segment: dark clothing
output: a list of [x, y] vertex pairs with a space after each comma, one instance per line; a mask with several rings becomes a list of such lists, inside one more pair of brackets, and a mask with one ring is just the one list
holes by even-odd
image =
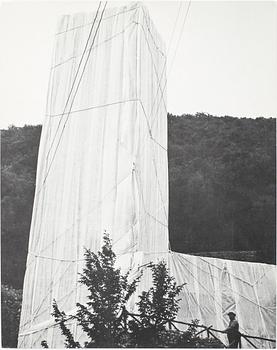
[[239, 343], [240, 339], [240, 335], [239, 334], [235, 335], [231, 335], [227, 334], [228, 339], [229, 343], [229, 348], [238, 348]]
[[226, 330], [229, 343], [229, 348], [238, 348], [239, 343], [240, 339], [239, 326], [238, 321], [234, 319], [235, 320], [231, 320], [227, 329]]

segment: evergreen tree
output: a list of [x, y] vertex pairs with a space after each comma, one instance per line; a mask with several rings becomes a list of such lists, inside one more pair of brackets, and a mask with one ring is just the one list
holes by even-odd
[[[88, 296], [88, 300], [86, 304], [76, 303], [77, 309], [76, 314], [70, 316], [59, 310], [57, 303], [54, 300], [53, 307], [53, 314], [55, 322], [59, 324], [62, 333], [65, 337], [65, 348], [92, 347], [117, 347], [121, 345], [121, 338], [125, 331], [122, 319], [127, 301], [136, 290], [136, 286], [141, 276], [129, 283], [128, 278], [129, 273], [122, 275], [120, 269], [115, 268], [115, 264], [116, 256], [112, 249], [112, 245], [108, 234], [104, 233], [104, 244], [101, 250], [96, 254], [86, 248], [85, 255], [85, 266], [79, 282], [87, 287], [89, 292]], [[70, 319], [75, 319], [86, 335], [88, 340], [82, 347], [79, 342], [75, 341], [72, 333], [66, 323]], [[46, 347], [47, 343], [43, 342], [42, 346]]]
[[163, 345], [164, 341], [162, 332], [166, 330], [166, 324], [175, 318], [178, 312], [180, 299], [177, 298], [183, 288], [184, 284], [178, 286], [175, 281], [174, 277], [170, 276], [165, 261], [158, 262], [160, 263], [150, 265], [152, 272], [153, 285], [147, 292], [143, 291], [139, 297], [139, 301], [137, 303], [138, 309], [140, 316], [140, 323], [132, 322], [130, 325], [136, 343], [140, 346], [156, 346]]

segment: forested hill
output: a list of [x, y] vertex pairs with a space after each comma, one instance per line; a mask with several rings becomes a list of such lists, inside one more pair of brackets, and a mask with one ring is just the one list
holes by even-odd
[[[253, 250], [258, 251], [257, 261], [275, 263], [275, 119], [240, 119], [229, 117], [220, 118], [202, 114], [194, 115], [168, 116], [168, 144], [170, 197], [169, 206], [169, 221], [171, 250], [189, 253], [205, 252]], [[21, 128], [13, 127], [2, 131], [2, 199], [2, 282], [17, 288], [22, 288], [26, 259], [34, 191], [37, 155], [40, 136], [41, 126], [26, 126]]]
[[169, 223], [171, 246], [173, 250], [184, 252], [230, 251], [253, 250], [258, 250], [257, 260], [262, 262], [275, 263], [275, 148], [276, 138], [275, 134], [276, 120], [272, 118], [268, 119], [260, 118], [255, 119], [224, 117], [219, 118], [201, 114], [195, 116], [185, 115], [180, 117], [169, 115], [168, 122], [169, 130], [168, 143], [170, 203], [169, 210]]

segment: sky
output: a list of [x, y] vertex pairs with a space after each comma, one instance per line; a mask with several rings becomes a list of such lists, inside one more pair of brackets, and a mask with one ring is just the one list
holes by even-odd
[[[277, 111], [277, 2], [270, 1], [190, 1], [184, 1], [145, 1], [151, 17], [168, 48], [167, 87], [168, 112], [178, 115], [189, 113], [203, 112], [219, 116], [228, 115], [236, 117], [276, 117]], [[20, 1], [7, 1], [0, 4], [0, 44], [1, 49], [0, 80], [1, 106], [0, 128], [6, 128], [10, 125], [22, 126], [26, 124], [41, 124], [44, 119], [48, 82], [57, 21], [61, 15], [85, 11], [95, 11], [99, 2], [43, 1], [30, 2]], [[127, 1], [108, 1], [108, 7], [126, 5]], [[173, 38], [172, 32], [176, 23]], [[189, 6], [189, 10], [186, 19], [185, 18]]]

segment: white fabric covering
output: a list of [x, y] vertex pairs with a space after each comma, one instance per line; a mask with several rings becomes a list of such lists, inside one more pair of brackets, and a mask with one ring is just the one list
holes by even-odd
[[[214, 258], [208, 258], [177, 253], [169, 254], [169, 264], [171, 273], [176, 279], [179, 284], [186, 283], [181, 295], [180, 310], [178, 317], [179, 321], [199, 319], [201, 324], [208, 326], [213, 325], [213, 328], [221, 330], [227, 328], [229, 321], [227, 313], [231, 311], [235, 312], [240, 326], [240, 332], [247, 335], [257, 336], [271, 339], [275, 339], [276, 309], [276, 288], [275, 284], [276, 274], [275, 266], [266, 264], [234, 261]], [[252, 339], [249, 339], [259, 348], [270, 348], [275, 347], [275, 343]], [[226, 336], [219, 333], [213, 333], [227, 344], [228, 343]], [[242, 338], [242, 348], [251, 347], [249, 343]]]
[[[231, 307], [237, 311], [240, 324], [246, 333], [271, 337], [275, 336], [275, 288], [274, 267], [262, 264], [255, 264], [204, 258], [169, 252], [168, 243], [167, 113], [165, 95], [165, 68], [166, 62], [164, 46], [149, 17], [145, 7], [135, 3], [126, 7], [106, 10], [101, 21], [103, 4], [99, 11], [90, 38], [89, 34], [96, 14], [80, 14], [63, 17], [58, 27], [51, 71], [46, 115], [42, 131], [38, 163], [36, 188], [25, 278], [18, 347], [39, 348], [42, 340], [47, 340], [50, 347], [63, 347], [63, 339], [51, 316], [53, 298], [57, 301], [60, 308], [66, 312], [74, 310], [77, 301], [84, 301], [86, 291], [77, 283], [78, 272], [82, 271], [84, 246], [96, 252], [100, 248], [104, 230], [110, 233], [119, 264], [125, 270], [131, 267], [135, 277], [138, 266], [165, 258], [178, 283], [187, 282], [182, 299], [179, 319], [187, 322], [198, 317], [201, 323], [223, 329], [226, 324], [226, 313]], [[151, 282], [150, 273], [146, 272], [137, 292], [148, 288]], [[73, 323], [70, 327], [77, 338], [82, 335]], [[135, 296], [130, 303], [130, 312], [135, 308]]]

